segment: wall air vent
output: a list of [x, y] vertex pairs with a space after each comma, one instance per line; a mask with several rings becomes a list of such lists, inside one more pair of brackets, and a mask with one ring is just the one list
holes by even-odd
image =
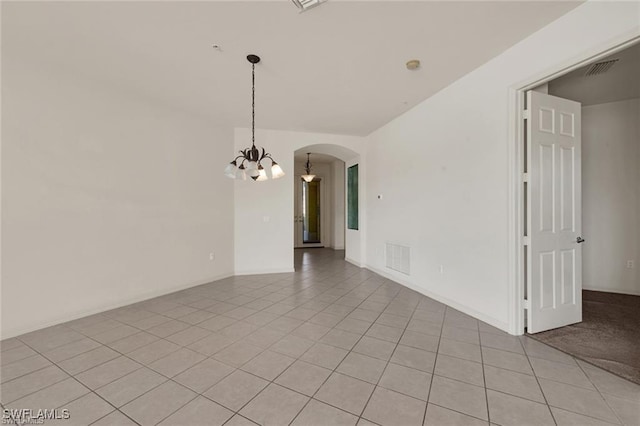
[[405, 274], [410, 276], [410, 247], [390, 243], [386, 243], [385, 248], [386, 267], [388, 268]]
[[301, 12], [307, 11], [308, 10], [319, 5], [328, 0], [292, 0], [292, 1], [300, 11]]
[[602, 74], [609, 71], [614, 64], [620, 60], [618, 58], [613, 60], [605, 61], [596, 63], [591, 65], [586, 71], [585, 76], [590, 76]]

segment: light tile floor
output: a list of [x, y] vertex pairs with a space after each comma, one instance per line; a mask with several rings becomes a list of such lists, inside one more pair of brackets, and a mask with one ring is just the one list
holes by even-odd
[[145, 425], [290, 425], [488, 425], [600, 425], [613, 424], [640, 425], [640, 387], [526, 337], [514, 337], [368, 271], [354, 267], [342, 260], [343, 252], [317, 249], [296, 252], [297, 272], [288, 274], [234, 277], [44, 329], [1, 342], [0, 400], [4, 408], [69, 408], [71, 419], [46, 424]]

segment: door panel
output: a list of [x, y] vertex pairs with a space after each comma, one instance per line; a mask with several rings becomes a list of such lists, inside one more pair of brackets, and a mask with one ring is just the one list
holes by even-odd
[[577, 239], [581, 234], [581, 138], [580, 129], [581, 107], [579, 103], [537, 92], [529, 91], [527, 98], [529, 117], [527, 128], [529, 181], [527, 187], [527, 199], [530, 203], [527, 228], [530, 236], [530, 248], [528, 254], [527, 296], [529, 301], [529, 308], [527, 312], [527, 329], [530, 334], [582, 321], [582, 276], [582, 251]]

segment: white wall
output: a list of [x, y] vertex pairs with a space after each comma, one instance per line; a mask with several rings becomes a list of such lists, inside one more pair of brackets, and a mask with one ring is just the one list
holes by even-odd
[[[638, 272], [640, 256], [640, 99], [582, 107], [582, 190], [583, 198], [582, 209], [584, 242], [583, 253], [583, 288], [588, 289], [635, 294], [640, 294], [640, 276]], [[628, 259], [636, 263], [634, 268], [627, 268]]]
[[[533, 76], [549, 74], [578, 55], [626, 38], [639, 35], [640, 3], [588, 2], [537, 32], [370, 135], [367, 155], [366, 192], [367, 230], [366, 258], [367, 266], [505, 330], [519, 333], [512, 318], [513, 304], [510, 295], [512, 283], [509, 273], [509, 143], [509, 88]], [[388, 241], [409, 245], [412, 250], [410, 277], [384, 269], [383, 246]], [[380, 201], [376, 194], [384, 194]]]
[[[294, 151], [309, 146], [309, 152], [328, 154], [341, 159], [358, 158], [364, 168], [365, 161], [364, 138], [359, 137], [257, 129], [256, 134], [256, 145], [265, 146], [284, 170], [285, 176], [279, 179], [262, 182], [250, 181], [235, 181], [235, 274], [251, 274], [293, 271], [293, 249], [294, 243], [293, 208]], [[364, 262], [359, 249], [364, 231], [354, 233], [346, 243], [346, 257], [352, 256], [359, 263]], [[251, 146], [251, 129], [235, 129], [235, 151]], [[366, 186], [360, 185], [361, 197]], [[361, 209], [365, 208], [362, 201]]]
[[[233, 184], [224, 178], [222, 172], [233, 145], [233, 131], [217, 129], [204, 122], [109, 87], [102, 82], [93, 83], [76, 78], [41, 74], [32, 67], [13, 61], [3, 61], [2, 102], [2, 339], [14, 335], [232, 274], [233, 270]], [[215, 261], [209, 261], [209, 252], [215, 252]]]
[[346, 224], [345, 219], [346, 212], [345, 207], [345, 165], [343, 161], [336, 160], [332, 163], [333, 189], [333, 230], [332, 247], [335, 249], [345, 249], [345, 228]]

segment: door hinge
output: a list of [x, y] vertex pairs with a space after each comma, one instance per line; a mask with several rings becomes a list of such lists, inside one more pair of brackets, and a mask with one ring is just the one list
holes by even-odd
[[529, 310], [527, 309], [531, 309], [530, 308], [529, 300], [528, 299], [524, 299], [523, 302], [523, 308]]
[[530, 245], [530, 237], [528, 236], [524, 236], [523, 239], [523, 245], [528, 246]]
[[527, 173], [523, 173], [522, 178], [524, 183], [529, 182], [529, 174]]
[[524, 111], [523, 109], [523, 119], [529, 119], [530, 117], [530, 111], [525, 109]]

